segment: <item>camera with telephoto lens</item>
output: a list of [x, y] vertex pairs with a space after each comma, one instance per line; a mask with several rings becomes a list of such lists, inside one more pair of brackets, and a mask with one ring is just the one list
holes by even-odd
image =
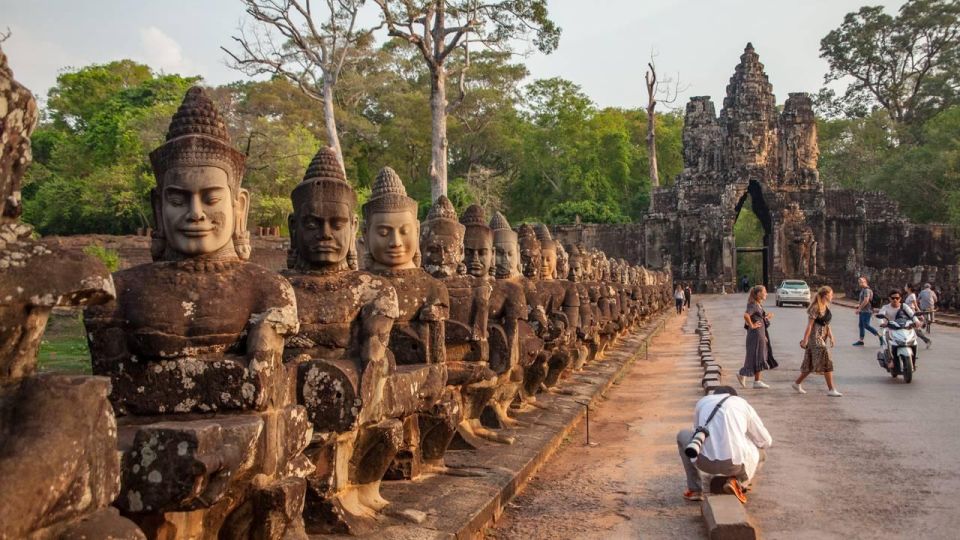
[[698, 457], [701, 451], [704, 440], [709, 436], [709, 433], [705, 427], [697, 427], [690, 441], [684, 449], [684, 453], [689, 459], [694, 459]]

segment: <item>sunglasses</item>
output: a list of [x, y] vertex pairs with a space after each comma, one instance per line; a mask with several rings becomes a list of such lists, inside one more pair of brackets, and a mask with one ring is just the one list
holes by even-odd
[[892, 296], [891, 295], [890, 300], [899, 300], [902, 298], [899, 296]]

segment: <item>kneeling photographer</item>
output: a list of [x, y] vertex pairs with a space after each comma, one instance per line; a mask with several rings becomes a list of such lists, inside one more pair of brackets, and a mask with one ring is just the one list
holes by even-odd
[[765, 449], [772, 445], [772, 439], [755, 410], [746, 400], [738, 396], [734, 387], [720, 386], [696, 403], [694, 418], [694, 430], [682, 429], [677, 436], [677, 443], [687, 478], [687, 490], [684, 494], [685, 499], [695, 501], [703, 500], [700, 472], [714, 476], [727, 477], [723, 491], [736, 495], [742, 503], [746, 503], [745, 486], [749, 486], [765, 456]]

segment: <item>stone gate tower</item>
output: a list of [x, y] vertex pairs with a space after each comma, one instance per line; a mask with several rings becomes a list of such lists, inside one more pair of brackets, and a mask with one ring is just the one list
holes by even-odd
[[[848, 285], [857, 281], [850, 276], [868, 269], [956, 266], [960, 255], [960, 228], [941, 224], [913, 224], [901, 214], [898, 204], [882, 193], [825, 187], [819, 179], [817, 129], [810, 96], [804, 93], [791, 93], [780, 111], [764, 68], [752, 45], [748, 43], [731, 77], [719, 116], [710, 97], [692, 97], [686, 107], [683, 141], [684, 168], [671, 187], [654, 189], [651, 208], [641, 224], [615, 225], [578, 225], [554, 227], [554, 235], [566, 242], [583, 244], [652, 268], [670, 267], [675, 280], [693, 283], [700, 292], [714, 292], [735, 287], [737, 252], [760, 251], [764, 264], [764, 282], [770, 287], [785, 278], [802, 278], [813, 284]], [[733, 231], [739, 212], [748, 199], [764, 229], [762, 246], [736, 246]]]
[[684, 168], [672, 187], [654, 192], [653, 211], [645, 220], [645, 262], [654, 267], [670, 263], [676, 279], [697, 282], [702, 290], [720, 290], [721, 286], [731, 287], [736, 282], [736, 247], [732, 229], [748, 195], [764, 229], [764, 246], [750, 246], [761, 249], [767, 282], [785, 277], [817, 275], [823, 268], [818, 262], [819, 240], [824, 232], [824, 190], [816, 169], [818, 153], [816, 127], [811, 98], [804, 93], [792, 93], [779, 113], [772, 88], [752, 44], [748, 43], [730, 80], [719, 116], [710, 97], [693, 97], [687, 105], [683, 135]]

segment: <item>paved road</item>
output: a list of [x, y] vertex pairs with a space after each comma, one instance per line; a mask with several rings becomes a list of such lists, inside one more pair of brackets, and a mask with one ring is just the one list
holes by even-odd
[[[858, 326], [852, 308], [835, 307], [833, 327], [838, 346], [833, 350], [837, 385], [844, 397], [827, 398], [822, 378], [812, 375], [804, 384], [809, 394], [796, 395], [789, 385], [798, 374], [803, 352], [799, 347], [805, 323], [805, 311], [800, 307], [768, 308], [775, 316], [770, 329], [774, 353], [781, 366], [764, 377], [773, 388], [766, 390], [749, 388], [741, 392], [759, 412], [776, 442], [749, 503], [749, 512], [757, 519], [766, 538], [960, 538], [960, 511], [957, 504], [960, 482], [960, 329], [936, 327], [933, 349], [920, 351], [920, 367], [911, 385], [890, 378], [876, 361], [877, 339], [870, 337], [865, 348], [853, 348]], [[714, 352], [725, 368], [725, 381], [736, 383], [734, 374], [742, 363], [745, 332], [741, 323], [747, 295], [701, 297], [714, 326]]]

